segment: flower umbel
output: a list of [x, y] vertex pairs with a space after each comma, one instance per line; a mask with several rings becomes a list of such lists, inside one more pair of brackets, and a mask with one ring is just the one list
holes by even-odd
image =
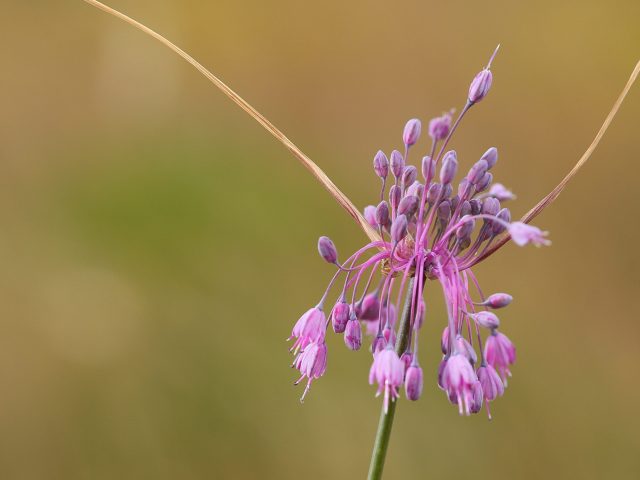
[[[439, 370], [439, 385], [462, 414], [478, 413], [482, 406], [502, 395], [515, 357], [515, 349], [506, 336], [498, 331], [502, 323], [492, 310], [506, 307], [513, 298], [504, 292], [485, 297], [472, 270], [499, 236], [507, 235], [518, 245], [548, 245], [547, 233], [522, 222], [511, 222], [510, 210], [501, 204], [516, 197], [500, 183], [493, 183], [493, 170], [499, 157], [496, 147], [487, 148], [455, 186], [454, 181], [463, 164], [455, 150], [446, 149], [466, 112], [487, 95], [493, 80], [490, 67], [494, 56], [472, 82], [466, 104], [454, 123], [449, 112], [429, 121], [430, 151], [421, 157], [419, 168], [410, 164], [410, 154], [420, 138], [421, 124], [418, 119], [408, 120], [402, 135], [403, 151], [394, 150], [388, 155], [379, 150], [373, 158], [373, 170], [383, 184], [377, 202], [364, 208], [364, 218], [379, 233], [379, 239], [371, 241], [341, 263], [332, 240], [321, 236], [318, 246], [321, 257], [338, 267], [318, 306], [311, 309], [296, 323], [290, 338], [296, 340], [291, 350], [298, 352], [294, 364], [309, 381], [303, 395], [307, 393], [311, 381], [324, 373], [326, 362], [326, 347], [324, 333], [331, 322], [335, 333], [343, 334], [346, 347], [358, 351], [362, 344], [362, 326], [371, 338], [372, 364], [368, 382], [378, 384], [377, 394], [384, 394], [384, 412], [398, 397], [403, 386], [409, 400], [417, 400], [423, 392], [423, 374], [418, 362], [418, 336], [427, 312], [423, 294], [427, 280], [437, 281], [442, 289], [448, 312], [446, 326], [441, 342], [443, 357]], [[401, 310], [400, 300], [408, 292], [408, 340], [401, 350], [395, 339], [400, 335], [395, 313]], [[330, 323], [324, 316], [321, 306], [335, 284], [342, 284]]]

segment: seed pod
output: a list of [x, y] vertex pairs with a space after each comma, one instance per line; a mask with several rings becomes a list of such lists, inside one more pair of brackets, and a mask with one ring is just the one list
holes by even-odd
[[337, 250], [332, 240], [325, 236], [321, 236], [318, 241], [318, 250], [323, 259], [327, 262], [334, 265], [337, 261]]
[[380, 150], [379, 150], [374, 157], [373, 164], [376, 175], [382, 179], [386, 179], [388, 172], [389, 166], [389, 162], [385, 154]]
[[391, 237], [395, 245], [406, 236], [407, 232], [408, 223], [406, 215], [399, 215], [393, 222], [391, 228]]
[[409, 196], [405, 196], [400, 202], [398, 208], [398, 214], [404, 215], [408, 218], [412, 217], [416, 212], [418, 207], [419, 201], [419, 197], [411, 195]]
[[404, 144], [408, 147], [414, 145], [417, 141], [420, 135], [421, 131], [421, 122], [417, 119], [412, 119], [407, 122], [404, 128], [403, 137]]
[[395, 178], [400, 178], [403, 172], [405, 164], [404, 158], [400, 152], [394, 149], [391, 154], [390, 163], [391, 169], [393, 174]]

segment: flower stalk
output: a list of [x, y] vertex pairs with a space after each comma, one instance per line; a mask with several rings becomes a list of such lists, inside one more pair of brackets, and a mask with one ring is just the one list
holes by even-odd
[[[397, 402], [395, 401], [390, 403], [386, 412], [384, 406], [382, 407], [370, 463], [368, 476], [368, 480], [376, 480], [381, 479], [389, 443]], [[410, 317], [412, 300], [411, 296], [415, 280], [415, 277], [411, 277], [409, 281], [407, 292], [399, 327], [395, 349], [396, 353], [400, 355], [405, 351], [409, 343], [411, 321]]]

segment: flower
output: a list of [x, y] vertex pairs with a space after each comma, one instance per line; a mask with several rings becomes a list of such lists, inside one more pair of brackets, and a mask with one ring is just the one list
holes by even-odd
[[384, 392], [384, 412], [388, 412], [389, 399], [394, 402], [399, 396], [399, 388], [403, 385], [405, 367], [404, 363], [389, 344], [387, 347], [374, 355], [374, 360], [369, 373], [369, 382], [372, 386], [376, 382], [378, 385], [377, 396]]
[[508, 231], [512, 239], [517, 245], [522, 246], [531, 243], [536, 246], [540, 246], [544, 245], [547, 246], [551, 244], [550, 240], [547, 239], [548, 232], [545, 232], [536, 227], [528, 225], [522, 222], [513, 222], [508, 226]]
[[[418, 149], [421, 125], [418, 119], [408, 120], [402, 135], [403, 152], [393, 149], [388, 157], [380, 150], [374, 156], [373, 169], [382, 186], [372, 204], [363, 209], [365, 221], [379, 234], [342, 262], [338, 261], [337, 249], [329, 237], [321, 237], [318, 246], [321, 257], [336, 269], [317, 307], [308, 311], [295, 325], [291, 337], [296, 339], [292, 350], [298, 353], [295, 364], [310, 381], [324, 373], [327, 352], [324, 337], [328, 324], [322, 312], [324, 301], [332, 291], [337, 290], [337, 300], [331, 315], [332, 330], [341, 335], [349, 350], [361, 350], [364, 330], [371, 342], [369, 350], [373, 355], [369, 381], [378, 385], [377, 394], [384, 394], [384, 408], [397, 399], [402, 386], [409, 400], [417, 400], [423, 392], [423, 372], [418, 359], [418, 346], [423, 324], [431, 320], [423, 296], [427, 285], [440, 284], [447, 312], [440, 341], [444, 357], [438, 369], [438, 384], [462, 414], [477, 413], [484, 405], [502, 395], [515, 358], [515, 347], [499, 330], [501, 322], [492, 310], [507, 307], [513, 298], [504, 292], [485, 297], [473, 270], [497, 244], [510, 237], [517, 244], [547, 245], [546, 232], [518, 221], [512, 222], [510, 211], [500, 203], [514, 196], [500, 184], [493, 182], [499, 149], [490, 146], [477, 160], [467, 163], [450, 147], [452, 136], [467, 111], [488, 94], [493, 78], [490, 69], [492, 58], [472, 83], [467, 104], [453, 123], [449, 113], [429, 121], [430, 151], [416, 157], [420, 168], [412, 164], [411, 153]], [[400, 310], [403, 314], [402, 322], [396, 320]], [[408, 300], [404, 306], [400, 303], [405, 296]], [[466, 172], [455, 182], [461, 170]]]
[[295, 385], [299, 384], [305, 377], [309, 379], [300, 400], [303, 401], [310, 388], [312, 381], [320, 377], [325, 373], [327, 362], [327, 348], [324, 340], [318, 342], [313, 342], [307, 345], [297, 356], [294, 362], [295, 368], [300, 371], [301, 377], [295, 383]]

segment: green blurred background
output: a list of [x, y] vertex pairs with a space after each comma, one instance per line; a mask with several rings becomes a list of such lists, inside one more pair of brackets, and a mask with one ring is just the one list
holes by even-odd
[[[317, 301], [332, 270], [317, 257], [316, 237], [329, 234], [344, 254], [366, 241], [358, 227], [290, 154], [189, 66], [149, 37], [79, 1], [7, 0], [0, 16], [0, 427], [0, 479], [289, 479], [364, 478], [380, 405], [367, 381], [370, 355], [346, 351], [341, 338], [329, 337], [329, 369], [302, 406], [284, 339], [300, 313]], [[587, 147], [640, 56], [639, 1], [446, 2], [140, 1], [114, 0], [111, 4], [163, 33], [208, 66], [289, 135], [361, 207], [375, 200], [378, 184], [369, 166], [375, 150], [397, 148], [405, 121], [414, 115], [425, 121], [447, 109], [462, 106], [469, 83], [499, 41], [503, 46], [494, 64], [494, 89], [466, 120], [453, 145], [466, 167], [492, 144], [502, 152], [495, 175], [520, 196], [510, 207], [519, 216], [555, 185]], [[437, 284], [426, 287], [433, 306], [421, 341], [426, 393], [418, 403], [400, 403], [386, 468], [387, 478], [640, 479], [640, 349], [637, 207], [640, 91], [636, 86], [592, 160], [537, 224], [551, 231], [554, 247], [542, 250], [506, 247], [476, 271], [486, 291], [509, 291], [517, 300], [502, 316], [504, 330], [517, 344], [519, 357], [506, 396], [493, 404], [494, 419], [460, 417], [434, 383], [444, 313]]]

